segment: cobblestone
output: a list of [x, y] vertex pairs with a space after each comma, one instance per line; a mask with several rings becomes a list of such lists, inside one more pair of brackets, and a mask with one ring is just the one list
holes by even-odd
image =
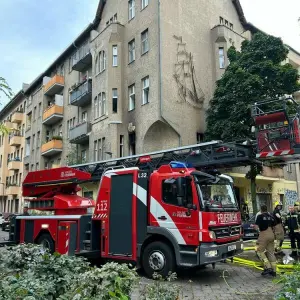
[[[273, 299], [275, 293], [278, 288], [272, 281], [272, 278], [266, 278], [262, 277], [259, 270], [243, 267], [229, 263], [217, 264], [215, 269], [213, 269], [209, 266], [206, 268], [197, 272], [183, 272], [178, 274], [178, 281], [169, 284], [177, 284], [181, 287], [180, 300], [218, 300], [249, 299], [254, 300], [263, 298], [264, 300]], [[132, 299], [140, 299], [140, 291], [142, 291], [144, 285], [148, 284], [152, 281], [145, 278], [141, 278], [139, 287], [134, 292]]]

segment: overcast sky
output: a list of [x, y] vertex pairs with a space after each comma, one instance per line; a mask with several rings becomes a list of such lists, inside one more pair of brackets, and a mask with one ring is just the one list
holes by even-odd
[[[0, 0], [0, 26], [1, 30], [0, 39], [0, 75], [6, 79], [16, 94], [21, 88], [23, 82], [29, 83], [33, 80], [49, 66], [55, 59], [76, 37], [94, 18], [97, 6], [99, 0]], [[298, 22], [300, 15], [300, 0], [240, 0], [244, 10], [247, 20], [263, 30], [271, 34], [282, 37], [285, 42], [300, 52], [300, 26]], [[0, 110], [7, 101], [3, 96], [0, 100], [3, 104], [0, 108]], [[219, 1], [228, 1], [226, 0], [216, 0]]]

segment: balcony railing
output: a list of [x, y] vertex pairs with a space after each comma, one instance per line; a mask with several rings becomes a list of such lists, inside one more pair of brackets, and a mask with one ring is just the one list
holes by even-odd
[[23, 136], [19, 135], [12, 135], [14, 136], [10, 136], [9, 139], [9, 145], [12, 146], [20, 146], [22, 142], [23, 138]]
[[91, 131], [91, 123], [87, 122], [84, 122], [70, 129], [69, 135], [70, 143], [75, 144], [83, 144], [88, 142], [89, 141], [89, 137], [88, 133], [92, 132]]
[[56, 75], [48, 81], [44, 86], [44, 94], [50, 96], [52, 96], [61, 92], [64, 87], [64, 77], [59, 75]]
[[57, 122], [63, 118], [63, 113], [64, 111], [63, 106], [61, 106], [54, 104], [46, 109], [43, 114], [43, 124], [50, 125], [57, 123]]
[[21, 164], [22, 164], [21, 160], [10, 160], [8, 163], [8, 170], [19, 170], [21, 168]]
[[24, 118], [24, 114], [23, 111], [16, 111], [12, 114], [11, 121], [13, 123], [22, 123]]
[[87, 42], [86, 44], [77, 50], [77, 51], [72, 58], [72, 69], [77, 71], [81, 72], [91, 66], [92, 62], [92, 56], [90, 50], [89, 44]]
[[70, 103], [73, 105], [82, 107], [85, 106], [91, 102], [92, 96], [92, 81], [90, 78], [79, 85], [71, 92], [70, 99]]
[[13, 185], [7, 185], [6, 188], [6, 194], [9, 195], [17, 195], [21, 193], [21, 189], [20, 186], [12, 184]]
[[52, 156], [56, 154], [61, 153], [63, 149], [63, 145], [62, 140], [58, 140], [54, 139], [42, 145], [41, 150], [41, 155], [46, 156]]

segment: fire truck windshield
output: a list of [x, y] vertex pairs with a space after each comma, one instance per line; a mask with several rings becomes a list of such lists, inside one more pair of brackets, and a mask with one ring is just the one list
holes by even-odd
[[202, 180], [197, 181], [197, 176], [195, 176], [200, 203], [201, 208], [205, 211], [238, 211], [238, 204], [235, 197], [232, 187], [228, 181], [222, 180], [216, 183], [206, 182]]

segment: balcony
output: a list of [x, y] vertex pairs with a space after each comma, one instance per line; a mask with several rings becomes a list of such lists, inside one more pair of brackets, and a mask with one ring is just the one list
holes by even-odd
[[42, 145], [41, 150], [41, 155], [46, 156], [52, 156], [61, 153], [63, 149], [63, 145], [62, 140], [54, 139]]
[[13, 123], [22, 123], [24, 118], [24, 114], [23, 111], [16, 111], [12, 114], [11, 121]]
[[9, 145], [12, 146], [20, 146], [22, 142], [23, 136], [18, 135], [14, 135], [10, 137], [9, 140]]
[[16, 160], [12, 160], [8, 162], [8, 170], [11, 171], [18, 170], [20, 169], [22, 164], [21, 160], [18, 160], [14, 159]]
[[51, 125], [56, 123], [60, 120], [63, 119], [63, 110], [64, 112], [63, 106], [58, 106], [60, 105], [53, 104], [53, 105], [49, 107], [44, 111], [43, 116], [43, 121], [42, 123], [46, 125]]
[[16, 185], [10, 185], [6, 187], [6, 194], [9, 195], [17, 195], [21, 193], [21, 189], [20, 186]]
[[92, 56], [90, 50], [89, 44], [88, 43], [83, 46], [76, 52], [72, 58], [72, 69], [77, 71], [81, 72], [91, 66], [92, 62]]
[[45, 85], [44, 83], [44, 94], [50, 96], [52, 96], [59, 93], [63, 90], [64, 86], [64, 77], [59, 75], [55, 75], [54, 77], [49, 80]]
[[88, 142], [89, 140], [89, 135], [88, 135], [91, 131], [91, 123], [87, 122], [85, 122], [80, 124], [70, 129], [69, 135], [70, 143], [75, 144], [83, 144]]
[[71, 92], [70, 97], [70, 101], [71, 105], [82, 107], [87, 105], [91, 102], [92, 96], [92, 81], [93, 80], [89, 79], [80, 84]]

